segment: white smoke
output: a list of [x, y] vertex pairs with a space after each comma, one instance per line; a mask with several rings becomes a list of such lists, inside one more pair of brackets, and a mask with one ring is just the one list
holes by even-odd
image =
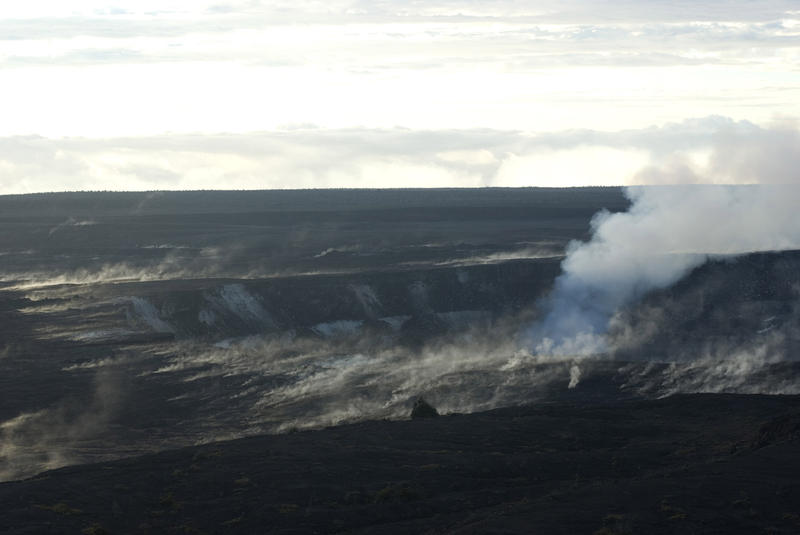
[[383, 309], [383, 305], [372, 287], [366, 284], [351, 284], [350, 287], [365, 313], [369, 318], [375, 318], [379, 316]]
[[35, 412], [25, 412], [9, 420], [0, 422], [0, 482], [27, 476], [46, 469], [53, 469], [78, 462], [87, 452], [84, 448], [88, 443], [90, 451], [92, 442], [108, 432], [109, 423], [116, 414], [123, 399], [123, 393], [119, 379], [113, 370], [99, 367], [94, 379], [94, 390], [90, 399], [66, 398], [52, 406]]
[[228, 284], [218, 290], [218, 298], [216, 295], [208, 296], [209, 301], [218, 303], [244, 321], [253, 322], [257, 324], [274, 325], [274, 323], [269, 312], [265, 309], [260, 297], [252, 294], [241, 284]]
[[800, 249], [800, 186], [788, 185], [629, 187], [625, 192], [633, 204], [627, 213], [600, 212], [592, 221], [592, 238], [588, 243], [572, 242], [562, 266], [563, 272], [557, 280], [553, 291], [544, 304], [545, 316], [527, 333], [529, 345], [539, 354], [588, 355], [608, 351], [606, 332], [615, 311], [652, 290], [669, 287], [711, 256], [737, 255], [751, 252]]
[[129, 313], [129, 322], [136, 324], [142, 324], [156, 332], [170, 332], [174, 333], [175, 329], [161, 318], [158, 311], [152, 303], [145, 299], [140, 297], [123, 297], [116, 300], [121, 303], [131, 303], [133, 315]]
[[570, 368], [570, 380], [568, 386], [569, 389], [574, 389], [579, 384], [581, 377], [581, 368], [577, 365], [572, 365]]
[[81, 220], [71, 217], [65, 221], [51, 228], [48, 233], [48, 236], [51, 236], [55, 233], [64, 228], [69, 227], [81, 227], [92, 226], [97, 224], [94, 220]]

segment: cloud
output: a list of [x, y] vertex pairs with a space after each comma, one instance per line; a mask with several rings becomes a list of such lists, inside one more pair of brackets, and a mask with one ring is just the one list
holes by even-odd
[[85, 2], [83, 7], [45, 1], [7, 11], [0, 21], [0, 65], [50, 65], [193, 61], [241, 61], [253, 64], [321, 65], [343, 69], [421, 68], [426, 64], [442, 68], [457, 65], [507, 65], [518, 71], [552, 65], [664, 65], [753, 61], [769, 63], [776, 55], [797, 48], [798, 16], [790, 2], [759, 2], [757, 9], [750, 1], [700, 2], [675, 6], [674, 2], [634, 1], [598, 5], [596, 1], [580, 0], [571, 2], [538, 2], [533, 10], [527, 3], [504, 1], [477, 4], [473, 2], [310, 2], [178, 2], [166, 7], [144, 2], [123, 10], [110, 10], [105, 2]]
[[4, 193], [80, 190], [216, 189], [222, 184], [228, 189], [310, 188], [327, 187], [415, 187], [534, 186], [707, 183], [782, 183], [794, 181], [800, 164], [800, 133], [790, 121], [764, 127], [723, 117], [713, 116], [642, 129], [613, 131], [577, 130], [533, 134], [519, 131], [483, 129], [453, 130], [367, 129], [324, 129], [305, 126], [249, 134], [181, 135], [99, 139], [22, 136], [0, 138], [0, 190]]
[[761, 128], [749, 123], [721, 122], [705, 145], [708, 154], [693, 158], [703, 146], [698, 144], [694, 150], [664, 150], [661, 159], [641, 170], [631, 182], [642, 184], [712, 183], [721, 184], [796, 184], [800, 178], [797, 171], [800, 167], [800, 133], [792, 123], [778, 123], [768, 128]]
[[145, 3], [117, 13], [101, 2], [86, 2], [74, 9], [52, 4], [52, 9], [17, 8], [0, 19], [0, 84], [7, 88], [0, 106], [0, 133], [69, 136], [146, 135], [167, 132], [247, 132], [291, 122], [313, 122], [328, 128], [405, 126], [425, 129], [490, 127], [549, 130], [572, 127], [642, 126], [644, 121], [662, 121], [715, 112], [763, 121], [775, 112], [798, 114], [797, 81], [786, 69], [800, 58], [800, 15], [788, 13], [785, 2], [760, 3], [759, 10], [744, 2], [700, 2], [676, 7], [670, 2], [624, 2], [615, 6], [587, 1], [530, 5], [516, 2], [436, 2], [432, 3], [390, 2], [275, 3], [245, 2], [179, 2], [162, 7]]

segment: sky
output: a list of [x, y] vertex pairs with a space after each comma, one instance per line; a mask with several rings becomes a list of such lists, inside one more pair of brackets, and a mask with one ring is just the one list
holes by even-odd
[[0, 15], [0, 193], [83, 190], [244, 189], [331, 187], [435, 187], [540, 186], [779, 182], [792, 180], [792, 164], [800, 164], [800, 4], [795, 0], [561, 0], [557, 1], [473, 0], [295, 0], [291, 1], [227, 0], [31, 0], [3, 5]]

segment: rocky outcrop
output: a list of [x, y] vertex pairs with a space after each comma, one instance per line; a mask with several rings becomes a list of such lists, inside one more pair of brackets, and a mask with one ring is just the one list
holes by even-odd
[[412, 419], [426, 418], [430, 418], [439, 416], [438, 411], [432, 406], [425, 401], [422, 397], [418, 397], [415, 401], [410, 415]]

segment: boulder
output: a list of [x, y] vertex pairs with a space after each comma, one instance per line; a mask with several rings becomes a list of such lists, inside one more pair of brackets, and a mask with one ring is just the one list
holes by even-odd
[[411, 413], [411, 419], [436, 417], [440, 415], [437, 410], [432, 406], [425, 401], [422, 397], [418, 397], [415, 401]]

